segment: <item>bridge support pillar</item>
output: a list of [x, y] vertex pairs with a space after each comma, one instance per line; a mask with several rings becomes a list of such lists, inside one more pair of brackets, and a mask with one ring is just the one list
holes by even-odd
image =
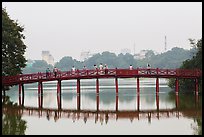
[[139, 77], [137, 77], [137, 94], [138, 96], [140, 91], [139, 82]]
[[99, 79], [97, 77], [96, 82], [96, 108], [98, 112], [99, 109]]
[[96, 96], [96, 108], [98, 112], [99, 110], [99, 96]]
[[99, 96], [99, 79], [97, 77], [96, 82], [96, 95]]
[[118, 96], [118, 78], [116, 76], [115, 80], [116, 92], [116, 96]]
[[80, 93], [80, 79], [77, 79], [77, 95], [81, 94]]
[[156, 81], [156, 95], [158, 95], [159, 91], [159, 78], [157, 76]]
[[116, 111], [118, 111], [118, 95], [116, 95]]
[[178, 78], [176, 78], [175, 85], [176, 96], [177, 94], [178, 96], [179, 88], [179, 82]]
[[198, 95], [198, 89], [199, 91], [198, 83], [198, 79], [196, 77], [195, 82], [195, 94]]
[[158, 112], [159, 110], [159, 97], [160, 96], [156, 95], [156, 108]]
[[140, 107], [140, 95], [138, 93], [137, 98], [137, 109], [139, 113]]
[[58, 80], [57, 85], [57, 97], [58, 109], [61, 109], [61, 104], [62, 106], [61, 99], [61, 80]]
[[38, 102], [39, 108], [42, 108], [43, 104], [43, 85], [41, 81], [39, 82], [38, 83]]
[[77, 110], [80, 110], [80, 105], [81, 107], [80, 100], [80, 95], [81, 94], [77, 95]]
[[43, 93], [43, 86], [42, 82], [38, 82], [38, 96], [42, 95]]
[[77, 110], [80, 110], [80, 79], [77, 79]]
[[57, 85], [57, 95], [60, 95], [61, 97], [61, 80], [58, 80]]
[[177, 109], [179, 106], [179, 97], [177, 93], [175, 96], [176, 99], [175, 100], [176, 105], [175, 103]]

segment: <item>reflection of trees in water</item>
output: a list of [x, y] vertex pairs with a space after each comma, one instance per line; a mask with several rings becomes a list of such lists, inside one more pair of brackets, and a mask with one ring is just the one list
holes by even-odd
[[[179, 104], [178, 109], [181, 109], [185, 111], [182, 111], [183, 116], [188, 117], [194, 119], [194, 121], [195, 123], [190, 126], [194, 129], [194, 134], [202, 135], [202, 96], [197, 96], [193, 94], [195, 93], [191, 92], [189, 93], [180, 93], [178, 97], [179, 97]], [[175, 92], [170, 92], [168, 97], [169, 97], [168, 99], [173, 102], [175, 102], [176, 97]], [[195, 108], [196, 108], [196, 111], [192, 113], [190, 113], [187, 111], [184, 110], [190, 109]]]
[[76, 95], [76, 94], [68, 92], [62, 92], [62, 99], [65, 100], [72, 100]]
[[[2, 116], [2, 135], [25, 135], [25, 131], [27, 126], [26, 125], [26, 121], [24, 120], [22, 120], [22, 116], [20, 114], [11, 112], [12, 113], [3, 113]], [[8, 96], [5, 96], [3, 100], [2, 105], [6, 105], [12, 108], [16, 107], [17, 105], [18, 104], [13, 104], [13, 102], [11, 102]], [[7, 111], [11, 110], [12, 112], [12, 109], [11, 109], [7, 110]]]
[[[100, 102], [102, 102], [102, 103], [107, 105], [110, 104], [115, 103], [116, 99], [116, 95], [115, 92], [109, 92], [105, 93], [100, 93], [99, 98]], [[119, 101], [122, 102], [130, 102], [135, 99], [135, 96], [127, 95], [125, 95], [119, 94]], [[94, 93], [86, 93], [82, 95], [90, 99], [91, 100], [95, 101], [96, 99], [96, 94]]]

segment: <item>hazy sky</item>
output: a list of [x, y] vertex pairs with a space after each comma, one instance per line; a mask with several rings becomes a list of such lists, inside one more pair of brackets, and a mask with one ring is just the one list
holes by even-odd
[[202, 38], [202, 2], [180, 2], [169, 2], [143, 2], [81, 2], [49, 2], [41, 3], [33, 2], [22, 3], [20, 2], [3, 2], [2, 6], [6, 8], [11, 19], [18, 20], [19, 23], [25, 27], [24, 35], [27, 37], [24, 41], [27, 46], [26, 55], [25, 53], [27, 59], [42, 59], [41, 54], [42, 50], [49, 50], [55, 60], [55, 62], [60, 60], [63, 56], [71, 56], [79, 61], [82, 50], [83, 51], [89, 51], [92, 53], [97, 53], [105, 51], [113, 52], [117, 54], [121, 52], [121, 49], [127, 48], [134, 52], [134, 42], [135, 44], [135, 51], [137, 54], [140, 50], [149, 49], [159, 52], [164, 52], [164, 42], [165, 34], [167, 37], [167, 49], [171, 49], [173, 47], [179, 47], [187, 49], [190, 49], [189, 38], [198, 39]]

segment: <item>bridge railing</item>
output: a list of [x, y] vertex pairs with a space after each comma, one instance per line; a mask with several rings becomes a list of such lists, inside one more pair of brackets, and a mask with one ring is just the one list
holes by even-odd
[[188, 77], [198, 77], [202, 75], [202, 74], [201, 70], [197, 69], [193, 70], [185, 69], [178, 69], [176, 70], [176, 74], [177, 76]]
[[2, 85], [10, 85], [17, 84], [21, 82], [35, 82], [39, 80], [53, 80], [58, 78], [62, 79], [77, 78], [90, 77], [104, 75], [109, 76], [107, 75], [120, 76], [156, 76], [177, 77], [190, 78], [202, 76], [202, 71], [198, 69], [191, 70], [187, 69], [168, 69], [150, 68], [151, 69], [143, 68], [139, 68], [131, 70], [127, 69], [119, 69], [115, 68], [117, 69], [106, 69], [98, 70], [100, 69], [92, 70], [84, 70], [68, 71], [58, 72], [56, 76], [56, 78], [53, 72], [48, 74], [39, 72], [38, 73], [28, 74], [22, 74], [14, 76], [8, 76], [2, 77]]

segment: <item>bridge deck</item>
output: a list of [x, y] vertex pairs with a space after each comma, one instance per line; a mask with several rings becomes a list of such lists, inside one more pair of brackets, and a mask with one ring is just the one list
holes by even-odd
[[125, 69], [117, 69], [89, 70], [81, 70], [71, 71], [57, 72], [56, 78], [53, 72], [48, 74], [39, 72], [39, 73], [28, 74], [24, 74], [13, 76], [8, 76], [2, 77], [2, 85], [5, 86], [9, 86], [18, 84], [23, 83], [30, 83], [48, 81], [60, 80], [81, 79], [105, 78], [132, 78], [137, 77], [158, 78], [197, 78], [201, 76], [202, 74], [201, 70], [195, 69], [196, 70], [178, 69], [163, 69], [153, 68], [149, 69], [145, 68], [138, 68], [133, 70]]

